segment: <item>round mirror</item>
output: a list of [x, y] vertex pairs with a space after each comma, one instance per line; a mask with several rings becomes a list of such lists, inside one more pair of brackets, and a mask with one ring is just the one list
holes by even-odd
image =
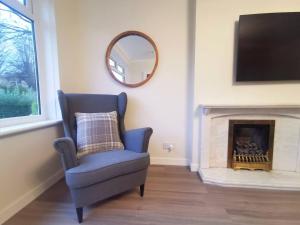
[[156, 69], [158, 62], [158, 52], [156, 46], [154, 42], [150, 37], [145, 34], [141, 32], [135, 31], [128, 31], [118, 35], [118, 36], [114, 38], [108, 47], [106, 54], [106, 64], [109, 72], [113, 78], [120, 83], [126, 86], [131, 87], [137, 87], [142, 85], [148, 81], [153, 75]]

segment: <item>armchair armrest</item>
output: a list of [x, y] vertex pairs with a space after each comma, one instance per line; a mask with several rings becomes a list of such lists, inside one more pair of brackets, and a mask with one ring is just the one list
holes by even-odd
[[54, 146], [56, 150], [61, 156], [62, 161], [64, 169], [66, 170], [74, 167], [78, 165], [76, 154], [76, 148], [74, 143], [72, 139], [68, 137], [62, 137], [64, 138], [59, 138], [54, 141]]
[[123, 140], [124, 140], [125, 149], [136, 152], [140, 153], [149, 151], [148, 150], [148, 146], [150, 137], [151, 136], [153, 132], [152, 128], [151, 128], [147, 127], [149, 128], [144, 128], [129, 130], [124, 132]]

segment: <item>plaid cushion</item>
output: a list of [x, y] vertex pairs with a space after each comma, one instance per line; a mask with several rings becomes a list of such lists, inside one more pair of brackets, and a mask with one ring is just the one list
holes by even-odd
[[107, 151], [114, 149], [118, 149], [122, 150], [124, 147], [120, 139], [119, 135], [117, 115], [116, 111], [106, 113], [75, 113], [77, 125], [77, 156], [80, 157], [89, 154], [98, 152]]

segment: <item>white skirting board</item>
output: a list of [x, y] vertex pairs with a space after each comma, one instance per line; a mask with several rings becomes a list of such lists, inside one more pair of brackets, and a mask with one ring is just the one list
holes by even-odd
[[177, 158], [161, 157], [151, 157], [150, 161], [151, 165], [167, 165], [184, 166], [189, 166], [188, 159], [184, 158]]
[[55, 173], [55, 174], [44, 181], [33, 189], [26, 193], [22, 196], [10, 204], [0, 212], [0, 224], [2, 224], [6, 221], [13, 216], [27, 205], [37, 198], [40, 195], [57, 182], [64, 176], [63, 170], [59, 170], [59, 171]]
[[199, 164], [193, 163], [191, 163], [190, 166], [190, 171], [193, 172], [197, 172], [199, 169]]

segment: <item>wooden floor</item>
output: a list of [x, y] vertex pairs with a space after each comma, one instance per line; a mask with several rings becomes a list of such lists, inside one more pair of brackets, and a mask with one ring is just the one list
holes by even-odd
[[[225, 188], [203, 184], [200, 180], [196, 173], [189, 172], [187, 168], [182, 167], [164, 166], [151, 166], [146, 185], [144, 199], [139, 196], [138, 188], [93, 206], [84, 210], [84, 220], [83, 224], [90, 225], [127, 225], [131, 224], [138, 225], [191, 225], [195, 224], [200, 225], [272, 225], [300, 225], [300, 192], [275, 191], [231, 188]], [[77, 224], [76, 215], [66, 186], [64, 181], [60, 181], [36, 200], [21, 211], [11, 219], [4, 224], [6, 225], [62, 225]]]

